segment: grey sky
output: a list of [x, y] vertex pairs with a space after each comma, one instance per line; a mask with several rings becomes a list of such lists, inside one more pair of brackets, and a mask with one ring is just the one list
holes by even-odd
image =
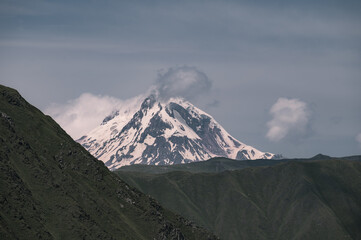
[[[234, 137], [261, 150], [284, 154], [290, 157], [309, 157], [320, 152], [335, 156], [360, 154], [361, 148], [356, 139], [361, 130], [361, 1], [256, 1], [164, 1], [31, 1], [1, 0], [0, 6], [0, 83], [16, 88], [33, 104], [43, 110], [53, 103], [64, 103], [85, 93], [99, 94], [125, 99], [144, 93], [155, 84], [158, 70], [181, 66], [195, 67], [207, 75], [212, 82], [211, 94], [197, 100], [196, 105], [215, 117]], [[307, 104], [310, 114], [307, 125], [307, 133], [291, 136], [277, 142], [269, 140], [266, 136], [272, 116], [269, 111], [279, 98], [297, 99]]]

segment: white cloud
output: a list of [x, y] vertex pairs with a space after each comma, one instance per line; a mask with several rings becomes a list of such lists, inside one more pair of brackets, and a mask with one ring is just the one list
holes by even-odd
[[121, 100], [116, 98], [107, 96], [95, 95], [88, 93], [83, 93], [79, 98], [69, 101], [65, 104], [53, 104], [44, 111], [47, 114], [53, 117], [57, 122], [72, 138], [77, 139], [100, 124], [105, 117], [113, 111], [117, 109], [122, 102]]
[[301, 101], [297, 99], [279, 98], [274, 105], [270, 108], [270, 114], [272, 115], [272, 119], [267, 123], [269, 129], [266, 136], [271, 141], [277, 142], [283, 139], [287, 136], [292, 134], [299, 137], [305, 134], [308, 128], [310, 116], [310, 112], [309, 111], [306, 103]]
[[196, 67], [181, 66], [183, 67], [170, 68], [165, 72], [159, 74], [156, 84], [156, 88], [159, 94], [160, 98], [166, 100], [172, 97], [181, 97], [190, 100], [198, 97], [198, 96], [207, 92], [211, 89], [212, 83], [209, 79], [206, 74], [200, 71]]
[[117, 110], [121, 112], [134, 111], [138, 110], [138, 106], [145, 97], [155, 91], [159, 94], [160, 99], [168, 99], [172, 97], [182, 97], [188, 99], [193, 99], [206, 92], [211, 88], [211, 82], [206, 75], [198, 70], [194, 67], [179, 67], [171, 68], [159, 74], [158, 78], [154, 86], [149, 89], [146, 93], [140, 95], [129, 99], [123, 100], [108, 96], [94, 95], [90, 93], [84, 93], [76, 99], [71, 100], [64, 104], [53, 104], [46, 108], [44, 112], [53, 117], [62, 128], [74, 139], [78, 139], [101, 124], [105, 117]]
[[359, 147], [361, 148], [361, 133], [360, 133], [355, 137], [357, 138], [355, 138], [358, 143], [359, 143]]

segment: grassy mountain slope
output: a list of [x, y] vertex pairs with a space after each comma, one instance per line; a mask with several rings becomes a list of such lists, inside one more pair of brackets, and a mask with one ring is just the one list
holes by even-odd
[[72, 140], [50, 117], [43, 115], [40, 111], [29, 104], [14, 90], [0, 85], [0, 239], [214, 239], [214, 236], [181, 217], [163, 208], [155, 201], [125, 183], [107, 169], [102, 162], [98, 161], [77, 143]]
[[[161, 204], [178, 213], [213, 231], [223, 239], [361, 239], [361, 169], [361, 161], [351, 161], [343, 159], [324, 159], [301, 161], [289, 161], [272, 166], [264, 167], [249, 167], [241, 170], [225, 171], [218, 173], [193, 173], [185, 171], [173, 171], [161, 174], [153, 174], [141, 172], [132, 172], [120, 171], [116, 173], [125, 181], [157, 199]], [[359, 160], [360, 157], [350, 157], [354, 160]]]

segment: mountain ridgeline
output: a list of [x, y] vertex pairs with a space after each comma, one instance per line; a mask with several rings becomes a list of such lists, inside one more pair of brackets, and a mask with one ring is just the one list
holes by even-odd
[[[208, 115], [184, 100], [174, 99], [166, 103], [157, 102], [155, 98], [148, 98], [141, 102], [140, 109], [136, 108], [137, 102], [115, 112], [104, 120], [101, 126], [79, 140], [94, 155], [100, 157], [113, 172], [67, 135], [53, 120], [25, 101], [17, 91], [0, 85], [0, 239], [150, 239], [154, 240], [179, 239], [218, 239], [215, 234], [226, 240], [251, 239], [293, 239], [361, 239], [361, 156], [334, 158], [320, 154], [310, 159], [293, 159], [269, 160], [278, 156], [261, 152], [236, 140]], [[240, 161], [221, 157], [204, 160], [216, 156], [244, 159]], [[262, 158], [256, 161], [246, 159]]]
[[173, 98], [165, 102], [159, 101], [156, 94], [153, 94], [141, 101], [138, 98], [138, 104], [131, 104], [132, 107], [119, 110], [106, 117], [100, 126], [96, 128], [78, 140], [89, 152], [103, 162], [112, 170], [118, 169], [120, 166], [135, 164], [160, 165], [168, 165], [201, 161], [207, 160], [213, 157], [226, 157], [239, 160], [258, 159], [271, 159], [280, 158], [280, 155], [260, 151], [237, 140], [233, 137], [219, 124], [209, 115], [196, 107], [189, 102], [179, 98]]
[[276, 161], [272, 160], [265, 159], [253, 160], [247, 160], [239, 161], [221, 157], [213, 158], [209, 160], [200, 162], [194, 162], [187, 164], [165, 165], [146, 165], [138, 164], [120, 167], [117, 171], [124, 172], [140, 172], [154, 174], [164, 173], [178, 171], [184, 171], [194, 173], [219, 173], [225, 171], [239, 170], [250, 167], [259, 167], [272, 166], [292, 161], [295, 162], [304, 162], [316, 160], [342, 160], [361, 161], [361, 156], [354, 156], [338, 158], [334, 158], [321, 154], [320, 154], [308, 159], [281, 159]]
[[318, 155], [311, 159], [265, 160], [238, 161], [222, 158], [217, 158], [206, 161], [180, 165], [164, 166], [157, 166], [139, 165], [125, 166], [115, 171], [122, 179], [143, 192], [153, 197], [166, 207], [207, 228], [225, 240], [250, 239], [283, 239], [287, 240], [316, 239], [361, 239], [361, 156], [334, 158], [322, 155]]
[[40, 111], [25, 101], [17, 91], [0, 85], [0, 239], [174, 239], [217, 239], [214, 235], [203, 229], [198, 227], [193, 223], [165, 209], [154, 200], [124, 182], [106, 168], [102, 162], [96, 159], [70, 137], [48, 116], [43, 115]]

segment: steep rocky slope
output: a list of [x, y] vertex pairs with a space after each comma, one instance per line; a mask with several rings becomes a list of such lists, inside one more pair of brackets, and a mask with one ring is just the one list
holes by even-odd
[[14, 90], [0, 85], [0, 239], [216, 239], [213, 235], [181, 217], [176, 215], [160, 206], [157, 202], [125, 183], [107, 169], [102, 162], [97, 160], [78, 144], [71, 139], [50, 117], [43, 115], [40, 111], [29, 104]]

